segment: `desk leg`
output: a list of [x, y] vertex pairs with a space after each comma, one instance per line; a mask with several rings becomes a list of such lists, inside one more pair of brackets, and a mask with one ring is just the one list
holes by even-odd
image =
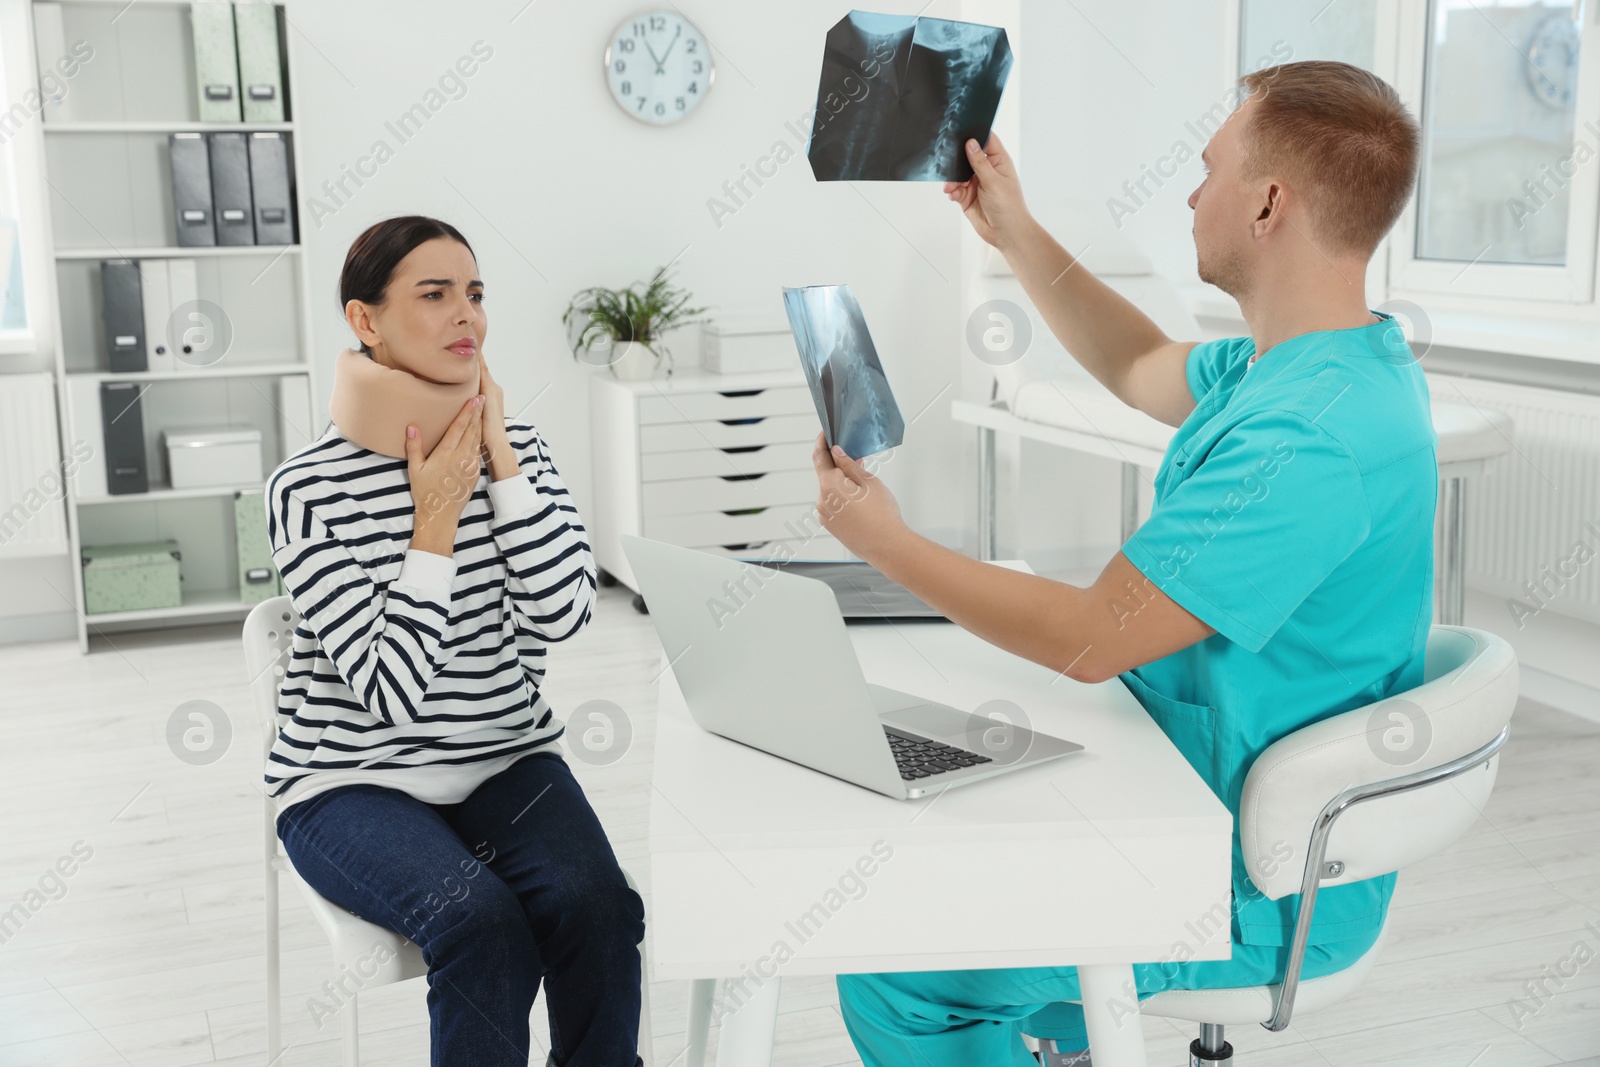
[[1091, 1055], [1096, 1067], [1148, 1067], [1136, 993], [1129, 1004], [1129, 991], [1135, 988], [1131, 964], [1103, 964], [1099, 965], [1078, 965], [1077, 970]]
[[778, 1012], [780, 979], [775, 977], [761, 984], [734, 1012], [727, 1013], [727, 992], [724, 992], [724, 1013], [720, 1023], [716, 1067], [770, 1067]]
[[1466, 478], [1447, 478], [1440, 484], [1439, 509], [1442, 520], [1442, 539], [1438, 598], [1437, 623], [1449, 625], [1462, 625], [1464, 617], [1464, 560], [1463, 545], [1464, 523], [1464, 493]]
[[716, 986], [716, 979], [698, 979], [692, 981], [689, 997], [689, 1012], [687, 1024], [687, 1042], [683, 1067], [705, 1067], [710, 1022]]
[[1137, 465], [1124, 461], [1121, 465], [1121, 544], [1126, 544], [1138, 528], [1138, 518], [1140, 502], [1139, 469]]
[[978, 542], [977, 559], [986, 561], [995, 558], [996, 520], [996, 483], [995, 470], [996, 432], [992, 428], [978, 427], [978, 499], [977, 530]]

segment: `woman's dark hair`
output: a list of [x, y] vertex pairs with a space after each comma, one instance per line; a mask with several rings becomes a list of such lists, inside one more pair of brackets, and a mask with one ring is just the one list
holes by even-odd
[[[400, 261], [423, 242], [440, 237], [447, 237], [459, 242], [472, 252], [469, 242], [454, 226], [441, 220], [421, 215], [408, 215], [383, 220], [371, 226], [355, 239], [349, 250], [340, 276], [339, 296], [341, 313], [351, 299], [377, 305], [383, 303], [387, 287]], [[359, 350], [370, 357], [371, 350], [362, 342]]]

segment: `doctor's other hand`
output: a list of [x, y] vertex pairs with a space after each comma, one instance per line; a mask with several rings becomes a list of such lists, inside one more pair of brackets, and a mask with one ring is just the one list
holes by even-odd
[[943, 187], [948, 198], [958, 203], [977, 234], [986, 242], [1004, 251], [1011, 239], [1020, 232], [1030, 219], [1023, 197], [1014, 162], [1004, 148], [997, 134], [991, 133], [987, 149], [980, 148], [975, 139], [968, 139], [964, 147], [975, 176], [964, 182], [946, 182]]
[[872, 563], [893, 546], [898, 537], [909, 532], [901, 516], [898, 505], [888, 487], [857, 460], [849, 457], [840, 449], [829, 450], [825, 434], [820, 432], [812, 455], [819, 481], [819, 498], [816, 506], [824, 528], [857, 556]]

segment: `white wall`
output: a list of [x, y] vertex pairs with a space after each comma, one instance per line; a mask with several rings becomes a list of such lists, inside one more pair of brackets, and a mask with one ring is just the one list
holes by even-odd
[[[851, 6], [834, 0], [703, 0], [686, 11], [712, 43], [719, 59], [715, 86], [698, 111], [674, 129], [650, 128], [625, 116], [607, 96], [601, 58], [609, 33], [638, 7], [630, 0], [569, 4], [500, 0], [451, 6], [403, 0], [383, 6], [291, 1], [291, 34], [297, 59], [297, 149], [314, 209], [301, 221], [310, 250], [318, 412], [326, 412], [333, 357], [350, 340], [336, 298], [338, 271], [350, 241], [371, 222], [398, 213], [432, 213], [456, 223], [474, 244], [488, 288], [488, 356], [514, 410], [540, 396], [526, 414], [540, 426], [581, 506], [591, 494], [585, 368], [575, 364], [566, 350], [559, 315], [579, 287], [627, 284], [678, 256], [677, 277], [703, 302], [729, 313], [781, 310], [780, 286], [845, 281], [856, 289], [908, 420], [906, 444], [883, 472], [914, 527], [946, 543], [973, 548], [973, 433], [947, 417], [948, 401], [975, 389], [960, 290], [965, 222], [934, 184], [816, 183], [802, 154], [826, 30]], [[1003, 129], [1022, 100], [1029, 100], [1012, 143], [1022, 160], [1025, 187], [1103, 202], [1183, 134], [1183, 122], [1220, 94], [1223, 0], [1198, 3], [1020, 0], [1023, 30], [1013, 34], [1018, 61], [1002, 107]], [[1092, 556], [1114, 546], [1116, 481], [1111, 465], [1042, 452], [1028, 472], [1053, 487], [1022, 515], [1016, 547], [1041, 556], [1092, 544]], [[1169, 275], [1193, 272], [1185, 198], [1195, 179], [1193, 164], [1126, 222], [1129, 230]], [[5, 573], [0, 640], [68, 635], [72, 624], [59, 595], [20, 574]], [[417, 133], [404, 142], [387, 126], [425, 96], [479, 40], [493, 52]], [[885, 0], [874, 9], [1015, 24], [1014, 0]], [[718, 226], [707, 203], [781, 141], [795, 156]], [[65, 560], [39, 568], [57, 588], [71, 588]], [[673, 345], [684, 364], [698, 356], [692, 334]], [[373, 166], [380, 139], [393, 156]], [[347, 177], [365, 158], [360, 186]]]
[[[933, 184], [816, 183], [801, 153], [826, 31], [850, 6], [835, 0], [704, 0], [687, 10], [718, 53], [717, 82], [699, 110], [676, 128], [654, 129], [623, 115], [606, 93], [600, 59], [612, 28], [637, 10], [632, 0], [566, 4], [504, 0], [455, 5], [446, 17], [424, 0], [399, 0], [383, 7], [291, 1], [291, 33], [297, 59], [297, 147], [312, 209], [301, 222], [310, 252], [318, 411], [325, 413], [334, 354], [350, 340], [336, 301], [338, 271], [350, 241], [371, 222], [398, 213], [432, 213], [456, 223], [474, 244], [488, 287], [488, 356], [515, 410], [539, 396], [526, 414], [540, 426], [581, 506], [591, 495], [585, 368], [570, 360], [558, 319], [572, 293], [586, 285], [626, 285], [677, 256], [679, 280], [720, 312], [780, 311], [782, 285], [848, 281], [861, 300], [908, 420], [907, 442], [884, 472], [914, 527], [946, 543], [973, 548], [974, 432], [948, 420], [949, 399], [984, 396], [962, 338], [965, 312], [960, 291], [966, 224]], [[1170, 279], [1195, 281], [1187, 194], [1200, 179], [1197, 159], [1157, 186], [1146, 170], [1183, 143], [1197, 156], [1203, 138], [1192, 126], [1226, 91], [1227, 0], [933, 0], [886, 0], [876, 8], [1015, 24], [1016, 68], [1001, 111], [1029, 196], [1133, 205], [1122, 226]], [[1116, 547], [1116, 466], [1031, 446], [1021, 450], [1025, 484], [1048, 487], [1002, 517], [1001, 548], [1049, 568], [1082, 561], [1100, 565]], [[59, 596], [0, 575], [16, 594], [0, 605], [0, 636], [71, 632]], [[477, 41], [491, 49], [456, 99], [450, 92], [420, 132], [402, 142], [389, 125], [428, 94]], [[780, 144], [794, 156], [719, 224], [707, 203]], [[693, 334], [673, 342], [680, 362], [696, 362]], [[37, 612], [61, 615], [61, 626], [35, 625]], [[373, 164], [379, 140], [391, 156]], [[56, 585], [71, 587], [64, 561]]]
[[[592, 498], [586, 389], [594, 369], [573, 363], [559, 318], [574, 292], [592, 284], [620, 287], [677, 258], [676, 278], [702, 303], [724, 313], [781, 312], [781, 286], [848, 281], [859, 297], [908, 421], [906, 444], [882, 473], [916, 528], [949, 544], [971, 542], [970, 447], [948, 420], [948, 402], [961, 392], [960, 241], [965, 222], [934, 183], [816, 183], [803, 154], [826, 31], [850, 9], [843, 2], [703, 0], [685, 9], [717, 53], [716, 83], [699, 109], [675, 128], [653, 128], [627, 117], [610, 99], [603, 76], [602, 54], [615, 26], [640, 10], [635, 0], [598, 0], [582, 4], [501, 0], [441, 5], [423, 0], [336, 4], [288, 0], [296, 62], [296, 148], [313, 207], [301, 221], [311, 265], [318, 427], [324, 426], [334, 357], [350, 340], [337, 300], [337, 277], [350, 241], [371, 222], [399, 213], [433, 214], [455, 223], [473, 243], [487, 287], [491, 328], [484, 348], [509, 403], [539, 425], [581, 507]], [[55, 590], [71, 588], [70, 560], [0, 565], [0, 641], [64, 638], [74, 632], [70, 607]], [[715, 219], [707, 202], [715, 196], [732, 205], [724, 187], [781, 145], [793, 155], [761, 188], [747, 181], [735, 214]], [[969, 18], [989, 0], [886, 0], [874, 9]], [[403, 140], [387, 125], [442, 87], [442, 103], [419, 131]], [[439, 82], [476, 44], [491, 51], [458, 91]], [[699, 361], [693, 330], [672, 342], [681, 365]]]
[[[1232, 81], [1224, 70], [1228, 6], [1223, 0], [1135, 0], [1073, 0], [1024, 0], [1024, 17], [1034, 65], [1027, 75], [1027, 103], [1023, 123], [1028, 155], [1023, 187], [1104, 205], [1115, 196], [1135, 210], [1121, 218], [1122, 228], [1154, 261], [1157, 270], [1180, 283], [1196, 282], [1188, 196], [1202, 178], [1198, 155], [1205, 142], [1189, 126], [1222, 100]], [[1147, 180], [1137, 202], [1123, 190], [1124, 182], [1138, 182], [1146, 165], [1153, 168], [1180, 143], [1187, 144], [1195, 157], [1179, 166], [1171, 179]]]
[[[1198, 153], [1203, 144], [1187, 126], [1220, 100], [1230, 82], [1224, 78], [1225, 0], [1180, 3], [1157, 0], [1022, 0], [1027, 52], [1022, 134], [1025, 151], [1020, 170], [1025, 198], [1037, 208], [1048, 201], [1075, 200], [1103, 206], [1111, 218], [1110, 198], [1118, 197], [1133, 211], [1116, 213], [1122, 230], [1151, 258], [1157, 270], [1177, 284], [1197, 283], [1187, 197], [1201, 179]], [[1020, 493], [1007, 507], [1007, 485], [1002, 481], [999, 553], [1026, 556], [1039, 569], [1070, 574], [1096, 573], [1119, 547], [1118, 464], [1026, 443], [1020, 450]], [[1137, 203], [1123, 189], [1124, 182], [1137, 182], [1182, 140], [1196, 157], [1159, 184], [1147, 177]], [[1150, 489], [1146, 485], [1142, 511], [1148, 514]]]
[[[306, 228], [315, 247], [312, 276], [319, 360], [326, 366], [349, 337], [334, 296], [344, 252], [363, 227], [388, 215], [415, 211], [455, 222], [473, 243], [486, 282], [490, 327], [484, 350], [513, 411], [550, 386], [528, 413], [550, 442], [558, 466], [583, 503], [590, 484], [586, 383], [593, 370], [572, 362], [559, 318], [572, 294], [585, 285], [626, 285], [679, 256], [676, 276], [701, 302], [730, 313], [762, 310], [782, 317], [781, 286], [848, 281], [860, 300], [908, 420], [955, 378], [958, 355], [957, 271], [960, 215], [933, 184], [819, 184], [804, 157], [805, 117], [815, 100], [824, 34], [848, 9], [839, 3], [705, 0], [685, 9], [718, 54], [715, 87], [693, 115], [674, 128], [651, 128], [626, 116], [607, 95], [601, 57], [613, 26], [639, 9], [633, 0], [523, 6], [524, 0], [454, 5], [445, 19], [436, 4], [407, 0], [374, 21], [370, 5], [297, 5], [302, 165], [312, 193], [334, 204], [318, 187], [385, 139], [396, 153], [333, 214]], [[912, 521], [932, 534], [958, 537], [968, 509], [947, 490], [940, 471], [958, 461], [943, 400], [909, 427], [903, 454], [916, 456], [884, 471]], [[458, 99], [448, 101], [414, 139], [402, 144], [385, 128], [480, 39], [493, 50]], [[715, 196], [732, 205], [722, 188], [782, 142], [795, 155], [719, 225], [707, 204]], [[672, 345], [681, 364], [697, 361], [692, 333]], [[920, 2], [885, 6], [914, 13]], [[332, 372], [323, 374], [323, 409]]]

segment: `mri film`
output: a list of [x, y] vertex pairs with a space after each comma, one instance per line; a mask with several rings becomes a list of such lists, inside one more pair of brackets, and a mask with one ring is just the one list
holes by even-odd
[[815, 113], [807, 152], [816, 180], [966, 181], [973, 174], [963, 147], [969, 137], [986, 144], [1013, 59], [1004, 28], [950, 20], [852, 11], [827, 34]]
[[783, 289], [785, 306], [800, 358], [828, 444], [841, 446], [855, 460], [900, 445], [905, 425], [889, 386], [861, 310], [848, 285], [827, 285]]

